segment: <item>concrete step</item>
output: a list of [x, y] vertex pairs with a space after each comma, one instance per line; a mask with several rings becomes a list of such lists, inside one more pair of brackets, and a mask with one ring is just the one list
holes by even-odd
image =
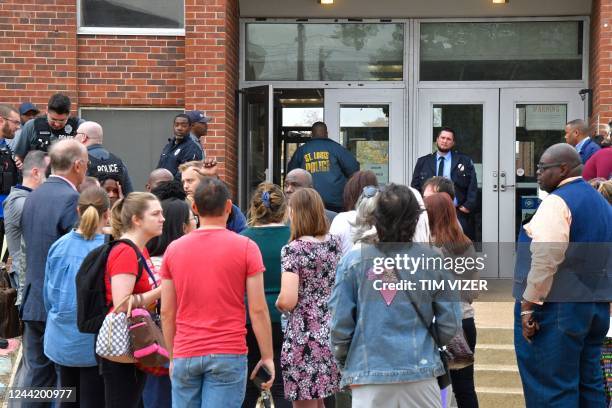
[[524, 408], [525, 405], [522, 388], [509, 388], [487, 387], [476, 387], [476, 391], [480, 408]]
[[514, 343], [513, 332], [512, 328], [501, 327], [497, 328], [493, 327], [477, 327], [477, 344], [494, 344], [513, 345]]
[[509, 344], [483, 344], [479, 343], [476, 346], [475, 360], [476, 364], [496, 364], [517, 366], [514, 346]]
[[504, 389], [521, 389], [522, 385], [517, 366], [515, 365], [483, 364], [475, 364], [475, 387], [484, 387]]

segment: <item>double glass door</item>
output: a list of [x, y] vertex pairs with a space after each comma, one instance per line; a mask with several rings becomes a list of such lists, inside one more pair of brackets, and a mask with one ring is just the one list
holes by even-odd
[[478, 184], [478, 208], [472, 215], [476, 230], [476, 240], [483, 243], [482, 248], [489, 259], [483, 277], [512, 277], [513, 269], [514, 244], [520, 225], [534, 213], [539, 203], [536, 176], [536, 165], [545, 149], [555, 143], [564, 142], [564, 126], [570, 120], [584, 118], [584, 104], [575, 88], [556, 89], [520, 88], [516, 89], [476, 89], [472, 90], [454, 89], [420, 89], [418, 97], [418, 109], [416, 151], [418, 157], [435, 151], [435, 139], [441, 127], [452, 127], [456, 133], [456, 149], [470, 157], [475, 165]]

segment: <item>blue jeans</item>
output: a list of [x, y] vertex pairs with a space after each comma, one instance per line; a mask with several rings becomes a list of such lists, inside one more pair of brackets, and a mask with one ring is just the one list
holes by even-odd
[[172, 376], [172, 407], [179, 408], [213, 407], [236, 408], [241, 407], [244, 398], [247, 376], [247, 356], [232, 354], [215, 354], [205, 356], [185, 358], [175, 358]]
[[515, 304], [515, 326], [514, 337], [516, 354], [527, 408], [537, 407], [558, 408], [576, 407], [585, 408], [605, 408], [606, 404], [604, 392], [602, 372], [599, 362], [602, 344], [609, 327], [609, 303], [547, 303], [537, 308], [533, 315], [540, 325], [540, 329], [529, 344], [523, 337], [520, 314], [520, 302]]

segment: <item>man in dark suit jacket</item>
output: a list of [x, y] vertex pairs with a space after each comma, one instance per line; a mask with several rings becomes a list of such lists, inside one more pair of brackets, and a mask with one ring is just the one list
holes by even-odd
[[478, 209], [477, 194], [477, 182], [475, 169], [472, 161], [468, 156], [452, 150], [455, 144], [455, 133], [451, 128], [445, 127], [440, 131], [436, 140], [437, 152], [426, 155], [419, 158], [414, 169], [411, 186], [423, 193], [422, 188], [425, 181], [434, 176], [441, 176], [452, 180], [455, 190], [455, 196], [454, 203], [457, 210], [457, 215], [465, 234], [471, 239], [475, 240], [474, 220], [472, 214]]
[[[43, 301], [43, 290], [46, 260], [50, 246], [59, 238], [71, 230], [78, 220], [77, 205], [79, 194], [76, 187], [85, 180], [88, 164], [88, 154], [86, 148], [76, 140], [61, 140], [52, 145], [49, 154], [52, 173], [48, 180], [30, 194], [25, 202], [22, 215], [23, 237], [26, 247], [26, 267], [24, 295], [21, 312], [24, 323], [22, 371], [19, 375], [19, 386], [28, 387], [56, 387], [56, 377], [54, 365], [44, 354], [43, 343], [47, 313]], [[44, 406], [43, 402], [39, 405], [27, 405], [30, 406]]]

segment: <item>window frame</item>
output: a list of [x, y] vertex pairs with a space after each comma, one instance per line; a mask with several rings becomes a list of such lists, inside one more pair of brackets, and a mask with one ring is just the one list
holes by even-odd
[[[506, 17], [484, 18], [455, 18], [447, 19], [435, 18], [414, 20], [414, 32], [411, 40], [414, 53], [411, 69], [416, 88], [503, 88], [526, 87], [585, 87], [589, 80], [589, 62], [590, 50], [589, 46], [590, 32], [590, 18], [586, 16], [561, 16], [557, 17]], [[421, 81], [420, 76], [420, 29], [421, 23], [450, 23], [457, 22], [476, 23], [507, 22], [554, 22], [556, 21], [583, 21], [583, 29], [582, 78], [573, 80], [520, 80], [516, 81], [506, 80], [494, 81], [490, 80], [482, 81]]]
[[86, 26], [82, 26], [82, 0], [77, 0], [77, 35], [89, 35], [93, 34], [108, 35], [119, 35], [134, 36], [138, 35], [155, 36], [185, 36], [185, 1], [183, 0], [183, 28], [149, 28], [127, 27], [108, 27]]
[[[410, 53], [409, 49], [411, 45], [409, 19], [339, 19], [317, 18], [300, 19], [274, 18], [240, 18], [240, 25], [239, 54], [239, 88], [258, 86], [268, 84], [278, 88], [349, 88], [405, 88], [409, 77], [412, 73], [410, 63]], [[281, 81], [277, 80], [251, 81], [246, 81], [246, 25], [250, 23], [287, 24], [353, 24], [357, 23], [366, 24], [370, 23], [381, 24], [403, 24], [404, 30], [403, 65], [403, 73], [401, 81], [381, 81], [371, 80], [337, 81], [299, 81], [295, 80]]]

